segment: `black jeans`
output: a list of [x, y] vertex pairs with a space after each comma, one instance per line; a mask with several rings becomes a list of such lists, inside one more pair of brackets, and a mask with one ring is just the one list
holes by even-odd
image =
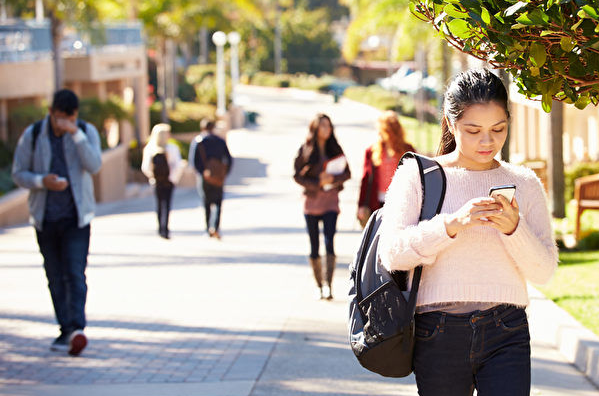
[[319, 216], [304, 214], [310, 241], [311, 250], [310, 255], [311, 258], [315, 258], [319, 257], [319, 221], [323, 221], [325, 249], [327, 254], [334, 255], [334, 236], [336, 232], [336, 225], [338, 213], [334, 212], [328, 212]]
[[155, 190], [157, 206], [157, 214], [159, 226], [159, 231], [162, 233], [167, 233], [169, 229], [168, 227], [169, 221], [169, 217], [171, 206], [172, 196], [174, 188], [174, 185], [172, 184], [158, 185], [155, 186]]
[[44, 259], [44, 267], [53, 304], [56, 318], [62, 331], [66, 333], [79, 329], [83, 329], [86, 325], [85, 308], [87, 289], [85, 272], [89, 247], [90, 233], [90, 225], [78, 229], [77, 218], [55, 222], [44, 222], [42, 231], [36, 230], [38, 244]]
[[433, 312], [416, 315], [416, 340], [414, 354], [414, 369], [419, 395], [424, 396], [470, 396], [476, 387], [479, 396], [529, 396], [531, 383], [530, 342], [527, 318], [524, 309], [506, 305], [500, 305], [489, 310], [457, 315], [438, 312]]
[[[203, 184], [204, 200], [206, 224], [207, 232], [211, 229], [218, 231], [219, 229], [223, 196], [224, 195], [222, 186], [217, 186], [209, 184], [204, 181]], [[212, 211], [212, 205], [214, 205], [214, 211]]]

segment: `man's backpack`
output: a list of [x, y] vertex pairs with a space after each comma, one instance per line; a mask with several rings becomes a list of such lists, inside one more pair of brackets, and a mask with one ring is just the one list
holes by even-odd
[[171, 183], [169, 179], [170, 171], [166, 155], [165, 153], [156, 153], [152, 158], [152, 170], [157, 186], [165, 186]]
[[[405, 271], [394, 271], [390, 274], [382, 265], [378, 257], [379, 228], [384, 214], [384, 207], [372, 213], [362, 235], [361, 243], [354, 260], [350, 265], [350, 280], [352, 285], [350, 290], [349, 335], [351, 348], [361, 365], [367, 369], [386, 377], [404, 377], [410, 374], [413, 368], [412, 358], [413, 354], [415, 325], [414, 316], [418, 289], [422, 270], [421, 266], [416, 267], [413, 274], [411, 289], [407, 291], [407, 281], [409, 273]], [[430, 219], [440, 212], [444, 198], [446, 180], [442, 167], [434, 160], [408, 151], [400, 160], [399, 167], [406, 158], [413, 158], [417, 161], [423, 189], [423, 202], [420, 215], [420, 221]]]
[[[32, 141], [31, 152], [33, 153], [35, 150], [37, 140], [41, 131], [41, 127], [43, 120], [39, 120], [33, 124], [32, 137]], [[87, 133], [87, 126], [86, 122], [80, 119], [77, 119], [77, 126], [85, 133]]]
[[202, 142], [198, 142], [196, 149], [199, 154], [200, 154], [204, 167], [202, 174], [204, 182], [214, 186], [221, 187], [224, 185], [225, 180], [227, 173], [227, 165], [221, 160], [217, 158], [213, 157], [207, 158], [206, 152]]

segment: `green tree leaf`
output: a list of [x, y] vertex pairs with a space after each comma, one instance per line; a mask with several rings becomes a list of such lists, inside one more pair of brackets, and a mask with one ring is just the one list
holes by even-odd
[[574, 104], [576, 108], [583, 110], [590, 102], [591, 101], [588, 95], [581, 95], [575, 102]]
[[531, 61], [536, 67], [540, 68], [545, 62], [547, 58], [547, 55], [545, 51], [545, 47], [540, 43], [536, 42], [531, 45], [530, 52], [530, 57]]
[[599, 13], [597, 8], [590, 5], [584, 5], [579, 13], [582, 12], [586, 13], [587, 16], [596, 20], [599, 20]]
[[550, 113], [552, 108], [552, 101], [553, 103], [552, 96], [549, 94], [543, 94], [542, 97], [542, 106], [543, 110], [547, 113]]
[[454, 18], [465, 18], [467, 15], [467, 13], [463, 11], [457, 9], [454, 5], [450, 4], [448, 4], [443, 9], [446, 14]]
[[455, 19], [446, 24], [451, 32], [458, 37], [464, 39], [471, 37], [472, 34], [470, 30], [470, 26], [465, 20], [459, 19]]
[[567, 52], [567, 53], [572, 51], [572, 50], [576, 45], [576, 41], [569, 37], [562, 37], [560, 40], [560, 47], [561, 47], [563, 51]]
[[482, 7], [481, 17], [484, 23], [488, 25], [491, 23], [491, 17], [489, 12], [486, 7]]

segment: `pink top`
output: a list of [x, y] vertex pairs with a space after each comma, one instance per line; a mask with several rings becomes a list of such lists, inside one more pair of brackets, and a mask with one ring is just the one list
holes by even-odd
[[[329, 212], [333, 212], [340, 213], [339, 204], [339, 200], [338, 196], [339, 192], [337, 189], [333, 189], [326, 191], [320, 188], [315, 196], [305, 196], [304, 207], [304, 214], [319, 216]], [[324, 157], [321, 161], [317, 168], [322, 169], [324, 163], [328, 158]]]
[[[419, 210], [422, 200], [422, 189], [416, 161], [412, 159], [398, 168], [387, 193], [383, 219], [380, 230], [379, 254], [383, 265], [388, 269], [410, 270], [420, 263], [424, 266], [418, 296], [417, 306], [438, 305], [449, 302], [505, 303], [523, 307], [529, 304], [526, 281], [542, 284], [548, 282], [553, 274], [558, 262], [558, 253], [552, 233], [550, 218], [542, 185], [531, 169], [502, 162], [498, 168], [485, 171], [474, 171], [453, 167], [444, 167], [447, 178], [447, 189], [441, 213], [429, 221], [419, 222]], [[520, 209], [520, 220], [515, 232], [508, 236], [491, 227], [476, 226], [460, 232], [453, 239], [447, 235], [444, 223], [445, 215], [456, 211], [471, 199], [488, 196], [489, 187], [514, 183], [517, 188], [515, 196]]]

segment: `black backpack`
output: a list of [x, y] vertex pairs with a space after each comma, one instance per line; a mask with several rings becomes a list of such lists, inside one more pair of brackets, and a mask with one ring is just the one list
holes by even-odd
[[[409, 272], [403, 271], [394, 271], [390, 274], [382, 265], [378, 257], [379, 228], [384, 214], [384, 206], [371, 215], [362, 234], [361, 242], [354, 260], [350, 265], [350, 276], [351, 288], [349, 292], [350, 301], [349, 320], [349, 339], [352, 350], [362, 366], [371, 371], [387, 377], [405, 377], [413, 371], [412, 357], [413, 353], [415, 328], [414, 317], [416, 302], [422, 267], [418, 266], [414, 270], [410, 292], [406, 291]], [[399, 167], [406, 158], [413, 158], [417, 161], [423, 188], [423, 202], [420, 215], [420, 221], [430, 219], [440, 212], [445, 194], [446, 179], [442, 167], [434, 160], [408, 151], [400, 160]]]
[[170, 171], [166, 155], [165, 153], [156, 153], [152, 158], [152, 170], [156, 184], [156, 185], [161, 186], [169, 185], [171, 183], [169, 177]]

